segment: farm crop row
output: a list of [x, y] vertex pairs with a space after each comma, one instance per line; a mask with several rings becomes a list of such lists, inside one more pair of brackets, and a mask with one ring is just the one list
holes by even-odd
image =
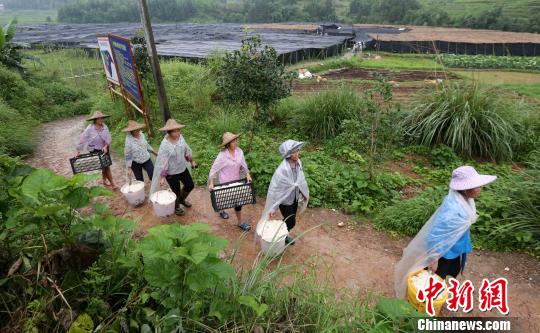
[[466, 55], [444, 54], [441, 58], [442, 64], [449, 67], [484, 69], [494, 69], [503, 68], [510, 69], [531, 70], [540, 71], [540, 60], [535, 57], [522, 57], [502, 56]]

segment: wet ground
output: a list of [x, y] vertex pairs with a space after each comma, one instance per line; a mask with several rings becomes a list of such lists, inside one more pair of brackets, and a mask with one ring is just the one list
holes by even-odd
[[[353, 217], [330, 209], [309, 209], [299, 219], [293, 233], [293, 237], [313, 227], [320, 226], [308, 233], [283, 254], [283, 263], [316, 266], [321, 279], [328, 278], [333, 286], [341, 291], [345, 288], [361, 297], [370, 292], [393, 297], [393, 269], [401, 254], [402, 249], [407, 245], [408, 239], [393, 239], [386, 234], [374, 230], [368, 221], [352, 222]], [[491, 252], [475, 250], [469, 258], [464, 278], [471, 280], [476, 288], [474, 310], [466, 316], [500, 316], [497, 310], [485, 313], [478, 311], [477, 293], [483, 278], [492, 279], [503, 277], [508, 279], [510, 316], [520, 318], [513, 324], [514, 332], [540, 332], [540, 302], [538, 298], [540, 275], [540, 261], [524, 254]], [[162, 224], [203, 222], [212, 226], [212, 232], [231, 241], [229, 251], [239, 245], [236, 264], [238, 268], [250, 266], [259, 251], [253, 240], [253, 231], [241, 238], [242, 232], [235, 224], [233, 211], [229, 220], [221, 220], [211, 207], [209, 194], [204, 187], [197, 187], [188, 198], [194, 205], [184, 217], [156, 218], [153, 212], [149, 203], [137, 208], [129, 207], [118, 190], [112, 198], [106, 198], [115, 214], [130, 218], [137, 222], [141, 233], [154, 226]], [[68, 177], [72, 175], [68, 159], [74, 155], [77, 138], [84, 128], [84, 116], [43, 124], [40, 144], [33, 157], [26, 161], [33, 166], [49, 168], [59, 174]], [[113, 154], [113, 173], [118, 185], [125, 183], [125, 171], [121, 158]], [[259, 217], [265, 201], [261, 197], [256, 205], [245, 207], [245, 215], [253, 222]], [[345, 226], [339, 227], [338, 222], [344, 222]], [[443, 310], [443, 315], [450, 315], [448, 311]]]

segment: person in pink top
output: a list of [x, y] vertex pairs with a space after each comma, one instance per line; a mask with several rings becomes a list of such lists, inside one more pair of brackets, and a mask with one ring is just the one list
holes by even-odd
[[[223, 134], [222, 143], [220, 146], [222, 148], [215, 160], [210, 171], [209, 178], [209, 190], [213, 192], [215, 181], [217, 180], [219, 184], [240, 180], [241, 178], [241, 173], [245, 173], [248, 182], [252, 181], [250, 173], [245, 160], [243, 152], [237, 145], [237, 139], [239, 135], [228, 132]], [[246, 221], [242, 221], [242, 206], [234, 207], [238, 223], [239, 228], [245, 231], [250, 230], [250, 226]], [[222, 219], [228, 219], [229, 216], [224, 210], [218, 213]]]

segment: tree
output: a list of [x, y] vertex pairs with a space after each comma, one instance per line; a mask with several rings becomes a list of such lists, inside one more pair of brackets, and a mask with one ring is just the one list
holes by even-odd
[[285, 66], [278, 61], [276, 50], [268, 45], [261, 47], [261, 40], [259, 36], [252, 36], [242, 40], [242, 46], [240, 50], [226, 53], [222, 64], [218, 71], [217, 85], [218, 91], [228, 103], [251, 104], [255, 105], [254, 112], [251, 118], [250, 133], [248, 151], [251, 150], [253, 138], [257, 124], [261, 119], [262, 113], [281, 99], [291, 95], [292, 76], [285, 71]]
[[40, 62], [39, 58], [33, 56], [20, 53], [21, 45], [12, 42], [15, 32], [17, 20], [13, 19], [3, 27], [4, 28], [0, 27], [0, 63], [4, 65], [9, 68], [14, 68], [20, 71], [20, 72], [24, 72], [24, 67], [22, 63], [22, 59], [29, 59], [36, 60]]

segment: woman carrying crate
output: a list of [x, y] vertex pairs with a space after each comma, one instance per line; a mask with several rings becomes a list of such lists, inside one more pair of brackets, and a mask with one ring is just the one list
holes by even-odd
[[472, 246], [470, 238], [470, 227], [477, 220], [476, 208], [474, 200], [481, 193], [481, 187], [493, 182], [497, 177], [490, 175], [480, 175], [472, 166], [461, 166], [453, 171], [449, 187], [449, 192], [438, 209], [424, 225], [415, 237], [404, 250], [402, 258], [395, 267], [395, 290], [397, 297], [404, 298], [407, 288], [407, 281], [409, 274], [423, 269], [427, 267], [444, 279], [448, 276], [455, 277], [464, 270], [467, 256], [472, 250]]
[[[104, 118], [109, 117], [109, 115], [106, 115], [99, 111], [97, 111], [86, 121], [90, 121], [93, 123], [89, 124], [81, 135], [77, 147], [77, 151], [76, 155], [79, 156], [83, 150], [87, 150], [91, 153], [107, 154], [109, 151], [109, 147], [112, 141], [110, 133], [107, 126], [104, 122]], [[103, 185], [107, 186], [111, 186], [113, 190], [118, 189], [113, 180], [111, 168], [109, 166], [102, 169], [102, 173]]]
[[126, 133], [126, 137], [124, 151], [126, 166], [128, 169], [128, 173], [130, 177], [134, 176], [137, 181], [144, 181], [143, 173], [143, 169], [145, 170], [150, 180], [152, 180], [154, 170], [154, 166], [149, 154], [151, 153], [157, 156], [157, 154], [146, 140], [145, 135], [140, 131], [147, 126], [136, 122], [137, 121], [130, 120], [127, 127], [121, 130]]
[[[247, 182], [252, 181], [244, 156], [243, 151], [238, 147], [237, 140], [240, 134], [234, 134], [229, 132], [223, 133], [222, 142], [220, 146], [221, 150], [215, 160], [210, 171], [209, 178], [209, 190], [213, 192], [214, 188], [215, 178], [217, 177], [219, 185], [220, 184], [241, 180], [241, 172], [245, 173]], [[250, 231], [250, 226], [247, 221], [242, 221], [242, 206], [238, 206], [234, 208], [239, 226], [243, 231]], [[219, 212], [220, 217], [228, 220], [229, 216], [224, 210]]]
[[[306, 143], [293, 140], [287, 140], [278, 147], [283, 160], [274, 173], [268, 190], [265, 209], [259, 223], [266, 221], [269, 217], [273, 218], [279, 208], [289, 232], [295, 227], [297, 214], [302, 212], [307, 206], [309, 198], [309, 190], [300, 159], [300, 150]], [[286, 244], [294, 244], [293, 238], [287, 236], [285, 240]]]
[[197, 166], [196, 162], [192, 159], [192, 151], [181, 134], [180, 129], [186, 126], [176, 122], [174, 119], [168, 119], [164, 127], [159, 130], [167, 133], [161, 143], [157, 156], [151, 188], [151, 194], [157, 191], [160, 186], [167, 182], [172, 190], [176, 195], [176, 200], [175, 215], [185, 215], [184, 207], [190, 208], [193, 205], [185, 199], [194, 188], [193, 180], [188, 165], [195, 169]]

